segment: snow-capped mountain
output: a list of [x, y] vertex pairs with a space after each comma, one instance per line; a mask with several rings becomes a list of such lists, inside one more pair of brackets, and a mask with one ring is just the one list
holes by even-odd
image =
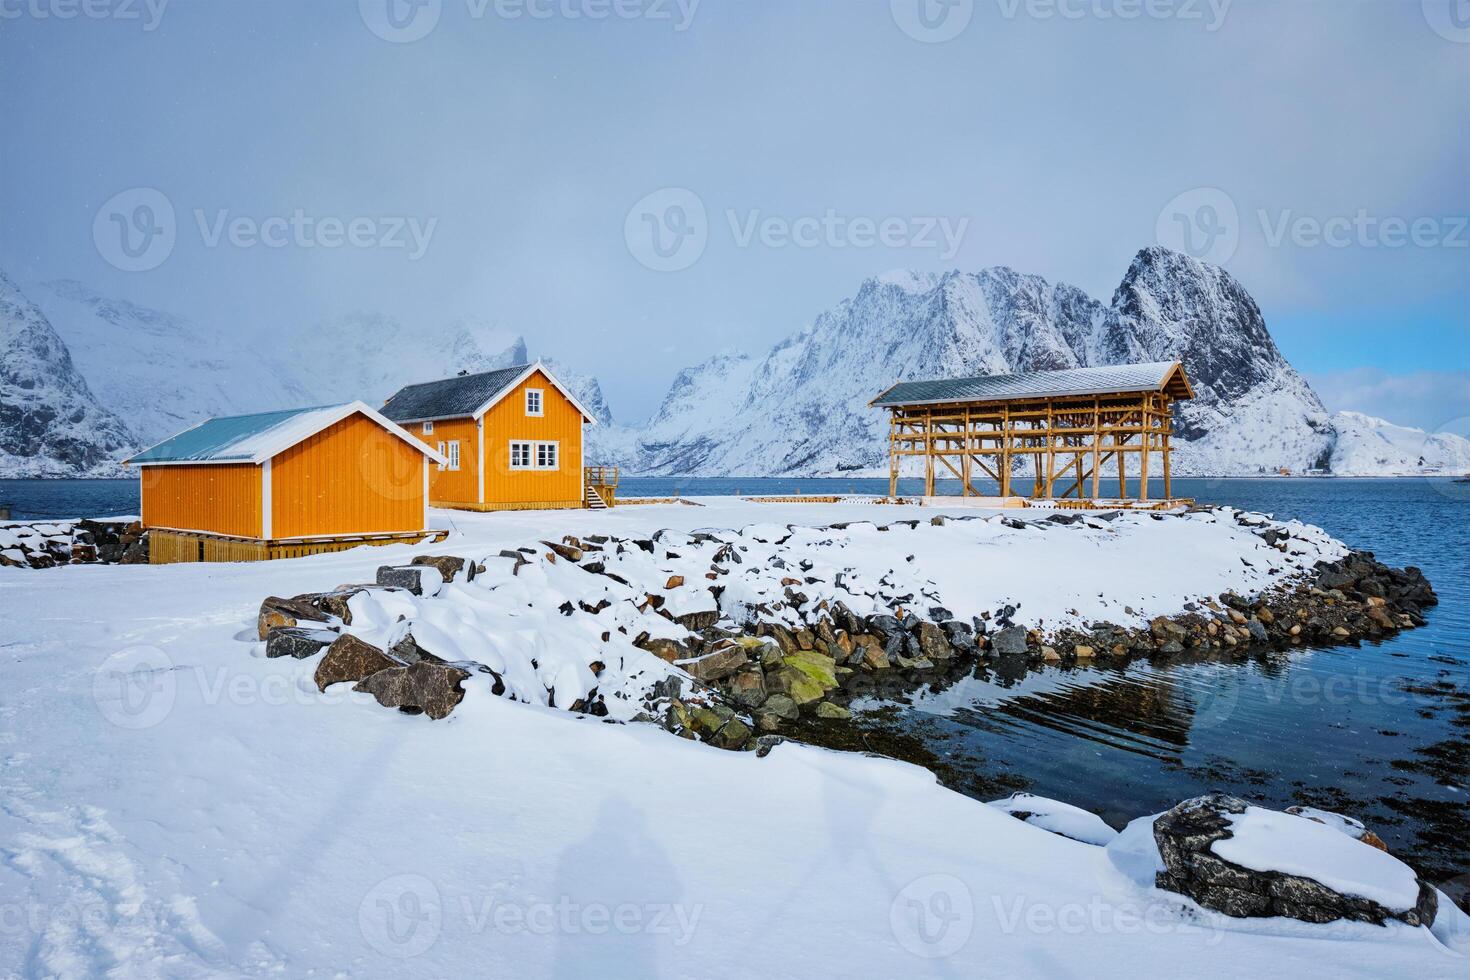
[[[586, 463], [620, 464], [629, 475], [820, 475], [886, 472], [886, 420], [866, 402], [897, 380], [1183, 359], [1197, 396], [1177, 406], [1175, 470], [1180, 474], [1225, 475], [1326, 470], [1343, 476], [1470, 472], [1470, 440], [1432, 435], [1351, 412], [1331, 414], [1277, 348], [1252, 297], [1225, 271], [1155, 246], [1139, 252], [1107, 305], [1072, 286], [998, 266], [976, 272], [892, 273], [864, 281], [855, 294], [761, 356], [726, 351], [679, 373], [654, 416], [639, 427], [616, 424], [597, 378], [555, 357], [544, 361], [601, 423], [587, 431]], [[100, 295], [80, 283], [59, 280], [26, 289], [34, 304], [0, 272], [0, 337], [5, 351], [0, 402], [0, 476], [122, 475], [114, 461], [209, 416], [351, 400], [380, 403], [405, 384], [525, 362], [533, 355], [522, 337], [479, 318], [417, 324], [379, 313], [351, 313], [288, 332], [266, 343], [187, 318]]]
[[896, 381], [1178, 359], [1185, 363], [1197, 397], [1177, 407], [1176, 473], [1210, 475], [1293, 472], [1342, 465], [1359, 472], [1453, 471], [1462, 440], [1447, 436], [1422, 467], [1387, 461], [1379, 471], [1355, 448], [1369, 427], [1349, 419], [1339, 428], [1310, 387], [1279, 352], [1253, 299], [1228, 272], [1154, 246], [1139, 252], [1107, 306], [1074, 287], [999, 267], [972, 273], [892, 273], [865, 281], [856, 293], [760, 358], [725, 353], [682, 372], [624, 464], [636, 471], [664, 475], [813, 475], [886, 470], [886, 418], [866, 403]]
[[63, 342], [45, 316], [4, 273], [0, 271], [0, 475], [14, 477], [94, 476], [109, 477], [123, 474], [117, 462], [137, 441], [121, 419], [100, 405]]
[[1356, 412], [1344, 411], [1331, 416], [1335, 438], [1329, 468], [1333, 474], [1344, 476], [1423, 473], [1456, 474], [1470, 473], [1470, 440], [1452, 434], [1440, 433], [1429, 434], [1418, 428], [1404, 427]]

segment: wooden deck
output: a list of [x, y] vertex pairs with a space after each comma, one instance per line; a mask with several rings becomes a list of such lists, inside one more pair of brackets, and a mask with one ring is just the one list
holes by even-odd
[[270, 560], [344, 551], [355, 547], [418, 543], [426, 539], [441, 541], [449, 535], [447, 531], [432, 531], [273, 540], [254, 539], [153, 527], [148, 531], [150, 564], [204, 562], [237, 562]]

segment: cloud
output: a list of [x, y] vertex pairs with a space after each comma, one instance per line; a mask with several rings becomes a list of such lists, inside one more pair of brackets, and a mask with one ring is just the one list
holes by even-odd
[[1470, 434], [1470, 371], [1420, 371], [1392, 374], [1377, 368], [1358, 368], [1337, 372], [1309, 373], [1307, 378], [1331, 411], [1352, 410], [1383, 418], [1400, 425], [1410, 425], [1430, 432], [1447, 431], [1463, 435]]

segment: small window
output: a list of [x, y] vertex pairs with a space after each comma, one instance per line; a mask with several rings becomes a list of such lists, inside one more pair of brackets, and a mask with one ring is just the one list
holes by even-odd
[[[443, 441], [438, 441], [438, 452], [441, 457], [446, 455], [446, 443]], [[438, 466], [438, 470], [441, 471], [445, 470], [445, 464], [439, 462]]]
[[525, 390], [525, 402], [526, 414], [529, 416], [543, 416], [543, 401], [544, 389], [529, 388]]
[[422, 425], [422, 433], [426, 435], [434, 433], [434, 423], [431, 421], [425, 421]]
[[452, 471], [458, 471], [460, 468], [460, 441], [453, 440], [448, 442], [448, 469]]
[[536, 447], [536, 468], [543, 470], [558, 470], [558, 444], [554, 442], [537, 442]]
[[510, 446], [510, 466], [512, 470], [524, 470], [532, 468], [532, 443], [528, 441], [511, 441]]

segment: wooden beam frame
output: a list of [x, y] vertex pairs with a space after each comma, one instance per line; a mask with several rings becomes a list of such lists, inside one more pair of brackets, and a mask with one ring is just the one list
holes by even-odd
[[[896, 496], [903, 460], [914, 456], [923, 460], [924, 496], [934, 496], [940, 467], [959, 481], [963, 497], [983, 495], [975, 486], [976, 470], [998, 483], [1001, 497], [1011, 496], [1014, 466], [1030, 457], [1033, 463], [1032, 499], [1100, 499], [1104, 467], [1116, 464], [1119, 499], [1150, 500], [1149, 479], [1152, 457], [1157, 454], [1162, 465], [1164, 500], [1172, 499], [1172, 395], [1162, 391], [935, 405], [896, 406], [889, 410], [890, 496]], [[1137, 475], [1136, 491], [1130, 495], [1129, 469]]]

